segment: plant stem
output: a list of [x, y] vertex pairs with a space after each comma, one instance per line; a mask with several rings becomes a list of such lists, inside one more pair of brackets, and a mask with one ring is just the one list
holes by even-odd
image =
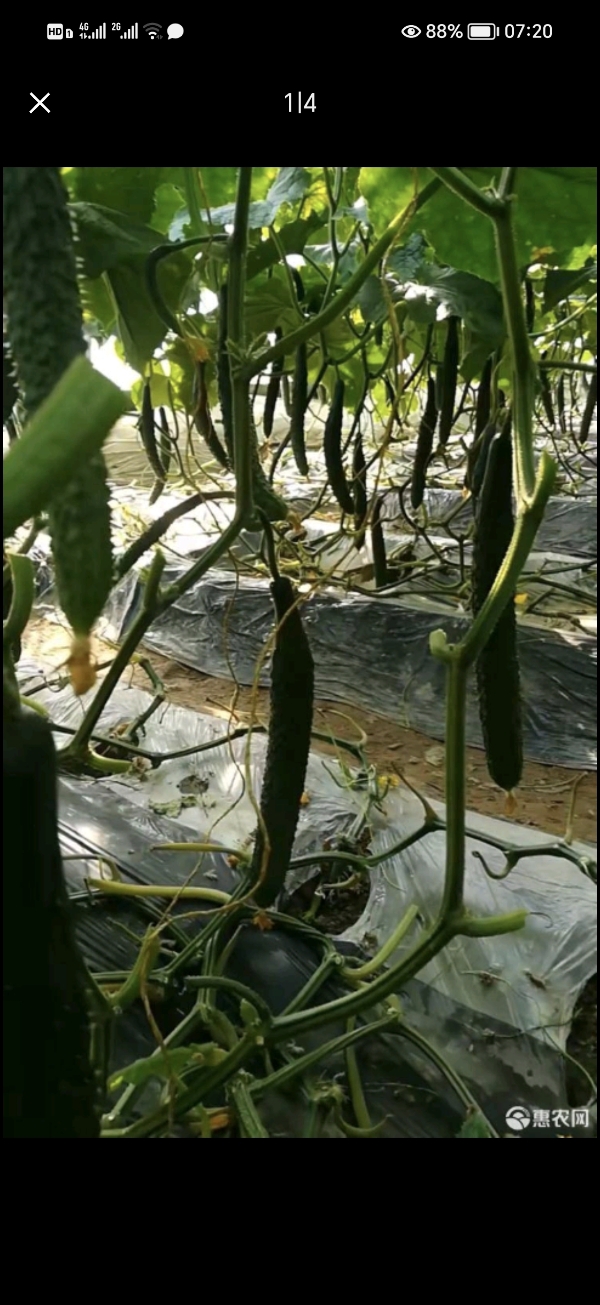
[[463, 900], [465, 857], [466, 752], [466, 728], [465, 723], [467, 683], [467, 670], [456, 657], [447, 664], [446, 693], [446, 769], [445, 790], [447, 813], [446, 844], [446, 868], [441, 916], [445, 918], [462, 910]]

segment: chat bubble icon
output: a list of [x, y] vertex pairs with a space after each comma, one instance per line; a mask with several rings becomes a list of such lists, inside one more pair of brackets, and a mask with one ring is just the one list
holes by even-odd
[[184, 27], [179, 23], [171, 23], [167, 30], [167, 35], [168, 39], [178, 39], [184, 34]]

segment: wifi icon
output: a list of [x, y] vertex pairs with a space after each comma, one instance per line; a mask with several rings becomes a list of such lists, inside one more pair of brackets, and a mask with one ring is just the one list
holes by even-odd
[[151, 39], [155, 39], [160, 36], [161, 28], [161, 24], [156, 24], [150, 23], [144, 25], [144, 29], [148, 34]]

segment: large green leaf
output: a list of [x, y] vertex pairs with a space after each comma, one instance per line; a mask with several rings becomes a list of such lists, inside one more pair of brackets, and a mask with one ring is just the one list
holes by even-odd
[[[250, 229], [254, 229], [271, 226], [274, 222], [281, 207], [285, 204], [292, 205], [303, 197], [310, 185], [310, 176], [304, 168], [281, 168], [274, 183], [270, 188], [265, 198], [250, 204], [248, 224]], [[225, 226], [233, 222], [235, 210], [234, 202], [211, 209], [211, 218], [214, 225]]]
[[303, 253], [309, 237], [326, 224], [327, 219], [326, 215], [313, 212], [307, 218], [297, 219], [281, 227], [277, 233], [277, 242], [270, 236], [249, 249], [247, 261], [247, 279], [252, 280], [256, 275], [279, 262], [281, 251], [286, 255]]
[[597, 264], [591, 259], [585, 266], [575, 270], [551, 269], [547, 271], [544, 285], [543, 312], [547, 313], [571, 295], [583, 285], [597, 279]]
[[[71, 207], [78, 231], [78, 245], [84, 273], [89, 280], [89, 286], [84, 286], [84, 299], [90, 311], [97, 310], [98, 319], [107, 324], [106, 299], [94, 291], [94, 283], [101, 275], [109, 288], [127, 361], [130, 365], [141, 373], [166, 334], [166, 328], [154, 307], [146, 287], [146, 262], [148, 255], [161, 241], [156, 231], [119, 212], [90, 203], [74, 203]], [[158, 270], [159, 287], [166, 305], [175, 313], [190, 274], [192, 263], [191, 251], [178, 251], [162, 261]]]
[[116, 210], [142, 223], [150, 223], [154, 212], [156, 188], [161, 178], [162, 169], [157, 167], [129, 168], [125, 167], [99, 168], [72, 168], [65, 178], [70, 192], [75, 200]]
[[[570, 250], [595, 239], [596, 211], [596, 168], [518, 168], [516, 183], [515, 226], [520, 266], [530, 265], [539, 249]], [[497, 279], [492, 223], [442, 185], [424, 207], [416, 213], [411, 222], [411, 230], [423, 231], [435, 249], [438, 260], [491, 280]], [[433, 176], [426, 168], [362, 168], [359, 188], [368, 200], [370, 219], [378, 234], [397, 212], [408, 205], [415, 193], [415, 180], [421, 190]], [[482, 189], [498, 181], [502, 170], [498, 167], [464, 168], [468, 176]]]

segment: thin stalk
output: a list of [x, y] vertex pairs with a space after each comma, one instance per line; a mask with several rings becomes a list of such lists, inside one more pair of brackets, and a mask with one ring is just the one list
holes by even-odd
[[456, 658], [447, 664], [446, 696], [446, 767], [445, 790], [447, 813], [446, 844], [446, 869], [441, 913], [442, 919], [462, 911], [463, 901], [465, 857], [466, 757], [466, 715], [467, 671]]

